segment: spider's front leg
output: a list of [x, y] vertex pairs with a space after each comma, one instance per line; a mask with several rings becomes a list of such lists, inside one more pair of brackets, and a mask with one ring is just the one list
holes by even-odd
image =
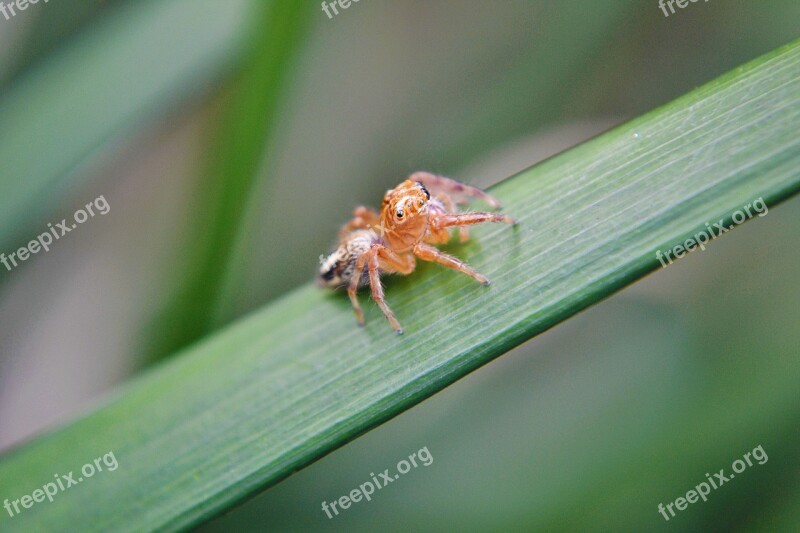
[[[443, 194], [436, 197], [444, 206], [448, 214], [457, 214], [457, 209], [455, 204], [451, 198], [447, 194]], [[469, 231], [467, 227], [462, 226], [458, 228], [460, 242], [464, 243], [469, 240]]]
[[469, 203], [470, 199], [475, 198], [481, 199], [497, 210], [501, 206], [500, 202], [484, 191], [480, 189], [449, 178], [422, 171], [418, 171], [410, 175], [408, 179], [422, 183], [429, 191], [433, 196], [445, 195], [451, 198], [455, 203], [464, 204]]
[[373, 299], [382, 311], [397, 334], [402, 334], [403, 330], [399, 322], [385, 301], [383, 289], [380, 279], [381, 268], [387, 271], [407, 274], [413, 271], [415, 266], [413, 257], [405, 258], [392, 251], [381, 244], [376, 243], [366, 252], [359, 257], [356, 263], [355, 274], [348, 288], [348, 294], [352, 303], [359, 325], [364, 325], [364, 315], [357, 298], [358, 278], [366, 265], [368, 271], [371, 290]]
[[371, 249], [359, 255], [356, 261], [352, 277], [348, 286], [347, 292], [354, 310], [357, 322], [362, 327], [365, 323], [364, 315], [357, 296], [358, 285], [367, 260], [371, 250]]
[[463, 273], [471, 277], [484, 285], [489, 285], [490, 283], [486, 277], [473, 269], [465, 263], [457, 258], [447, 254], [438, 249], [433, 246], [423, 243], [418, 243], [414, 249], [414, 254], [421, 259], [424, 260], [438, 263]]
[[379, 249], [376, 245], [370, 251], [368, 266], [370, 282], [373, 300], [375, 301], [389, 321], [392, 327], [397, 334], [402, 334], [403, 330], [399, 322], [385, 301], [383, 289], [379, 275], [379, 264], [378, 257]]
[[340, 239], [345, 237], [355, 230], [360, 229], [372, 229], [380, 227], [380, 218], [377, 212], [365, 206], [357, 206], [354, 210], [352, 219], [340, 229], [339, 235]]
[[[474, 213], [452, 214], [438, 214], [431, 216], [431, 234], [435, 235], [436, 231], [452, 227], [460, 227], [487, 222], [499, 222], [511, 224], [517, 224], [513, 218], [503, 214], [486, 212], [478, 212]], [[441, 251], [428, 243], [439, 241], [434, 235], [427, 239], [427, 243], [423, 242], [418, 243], [414, 249], [414, 254], [421, 259], [438, 263], [466, 274], [484, 285], [489, 285], [489, 280], [462, 261]]]
[[516, 225], [516, 220], [509, 216], [501, 213], [483, 212], [471, 212], [473, 213], [452, 214], [438, 215], [431, 218], [431, 223], [434, 228], [440, 228], [457, 227], [478, 224], [487, 222], [508, 223], [506, 224]]

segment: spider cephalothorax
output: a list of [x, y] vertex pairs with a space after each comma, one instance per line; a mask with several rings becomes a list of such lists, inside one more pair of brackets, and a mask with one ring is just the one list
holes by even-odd
[[327, 258], [323, 258], [318, 281], [323, 285], [333, 287], [346, 286], [359, 324], [364, 324], [363, 313], [357, 298], [357, 288], [370, 284], [373, 297], [397, 333], [402, 333], [402, 328], [385, 301], [380, 280], [381, 273], [409, 274], [415, 269], [416, 258], [439, 263], [467, 274], [485, 285], [489, 283], [486, 278], [458, 259], [442, 252], [431, 244], [447, 243], [451, 236], [450, 229], [458, 227], [461, 241], [469, 239], [466, 226], [486, 222], [516, 223], [511, 217], [499, 213], [485, 212], [458, 213], [455, 205], [464, 204], [475, 198], [482, 199], [494, 208], [500, 208], [499, 202], [483, 191], [448, 178], [424, 172], [417, 172], [385, 194], [380, 214], [371, 209], [361, 206], [354, 211], [353, 218], [341, 229], [339, 246]]
[[413, 247], [424, 238], [429, 229], [430, 219], [428, 211], [430, 198], [429, 192], [421, 182], [406, 180], [397, 187], [386, 192], [383, 202], [380, 217], [380, 225], [381, 235], [388, 246], [396, 252], [402, 252]]

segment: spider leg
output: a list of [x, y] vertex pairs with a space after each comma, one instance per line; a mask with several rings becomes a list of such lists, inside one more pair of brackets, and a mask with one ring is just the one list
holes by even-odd
[[500, 202], [487, 193], [480, 189], [457, 181], [446, 177], [437, 175], [422, 171], [418, 171], [410, 175], [408, 179], [422, 183], [431, 194], [436, 195], [443, 194], [449, 196], [457, 203], [464, 204], [469, 202], [471, 198], [477, 198], [483, 200], [492, 207], [496, 209], [501, 207]]
[[457, 258], [449, 255], [432, 246], [422, 243], [418, 243], [414, 249], [414, 254], [421, 259], [438, 263], [461, 272], [471, 277], [484, 285], [491, 284], [487, 278], [470, 267], [465, 263]]
[[353, 273], [347, 292], [353, 307], [357, 322], [359, 325], [363, 326], [365, 322], [364, 315], [358, 299], [357, 293], [358, 285], [362, 275], [370, 250], [369, 250], [358, 256]]
[[403, 330], [399, 322], [385, 301], [382, 285], [380, 279], [379, 262], [378, 257], [380, 246], [373, 246], [369, 252], [368, 267], [371, 288], [373, 300], [375, 301], [389, 321], [392, 327], [397, 334], [402, 334]]
[[382, 245], [377, 245], [377, 255], [379, 259], [379, 266], [383, 271], [391, 273], [399, 273], [405, 275], [412, 273], [415, 268], [415, 262], [413, 254], [406, 253], [401, 255]]
[[[449, 214], [457, 214], [458, 212], [455, 204], [451, 198], [447, 195], [438, 195], [436, 198], [441, 201], [448, 213]], [[469, 232], [468, 228], [462, 226], [458, 228], [460, 242], [464, 243], [469, 240]]]
[[380, 218], [377, 212], [365, 206], [357, 206], [353, 212], [353, 217], [348, 223], [341, 227], [339, 234], [340, 239], [344, 238], [353, 231], [359, 229], [368, 229], [377, 228], [380, 224]]
[[431, 223], [436, 228], [446, 228], [456, 226], [461, 226], [478, 224], [486, 222], [499, 222], [516, 225], [516, 221], [512, 217], [500, 213], [480, 212], [441, 215], [431, 216]]
[[359, 325], [365, 325], [364, 315], [357, 296], [358, 284], [365, 267], [367, 267], [372, 295], [374, 300], [389, 321], [393, 329], [399, 334], [403, 333], [401, 325], [385, 301], [383, 289], [380, 279], [381, 268], [387, 271], [408, 274], [414, 270], [415, 264], [412, 256], [406, 259], [380, 244], [374, 244], [370, 249], [359, 256], [356, 262], [353, 276], [348, 287], [348, 293]]

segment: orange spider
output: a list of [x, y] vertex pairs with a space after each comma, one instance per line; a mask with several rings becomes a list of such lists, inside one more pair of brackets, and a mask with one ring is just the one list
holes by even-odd
[[499, 202], [484, 191], [445, 177], [417, 171], [398, 186], [385, 194], [380, 215], [372, 209], [362, 206], [357, 207], [350, 222], [343, 226], [339, 233], [339, 244], [335, 251], [321, 261], [319, 280], [320, 285], [336, 288], [346, 286], [359, 325], [364, 325], [364, 317], [357, 295], [357, 289], [370, 284], [373, 298], [391, 324], [397, 334], [403, 333], [402, 327], [385, 301], [380, 279], [382, 273], [410, 274], [415, 268], [416, 258], [436, 262], [464, 273], [485, 285], [489, 285], [489, 280], [458, 259], [443, 252], [431, 245], [449, 242], [452, 228], [458, 227], [462, 243], [469, 238], [466, 226], [486, 222], [516, 223], [513, 218], [499, 213], [485, 212], [458, 213], [455, 205], [468, 203], [473, 198], [481, 199], [494, 208], [500, 208]]

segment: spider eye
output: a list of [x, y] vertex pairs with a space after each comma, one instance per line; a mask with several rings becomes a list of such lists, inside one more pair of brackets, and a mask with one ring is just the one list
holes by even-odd
[[402, 209], [398, 209], [396, 212], [396, 218], [401, 219], [404, 217], [404, 212]]

